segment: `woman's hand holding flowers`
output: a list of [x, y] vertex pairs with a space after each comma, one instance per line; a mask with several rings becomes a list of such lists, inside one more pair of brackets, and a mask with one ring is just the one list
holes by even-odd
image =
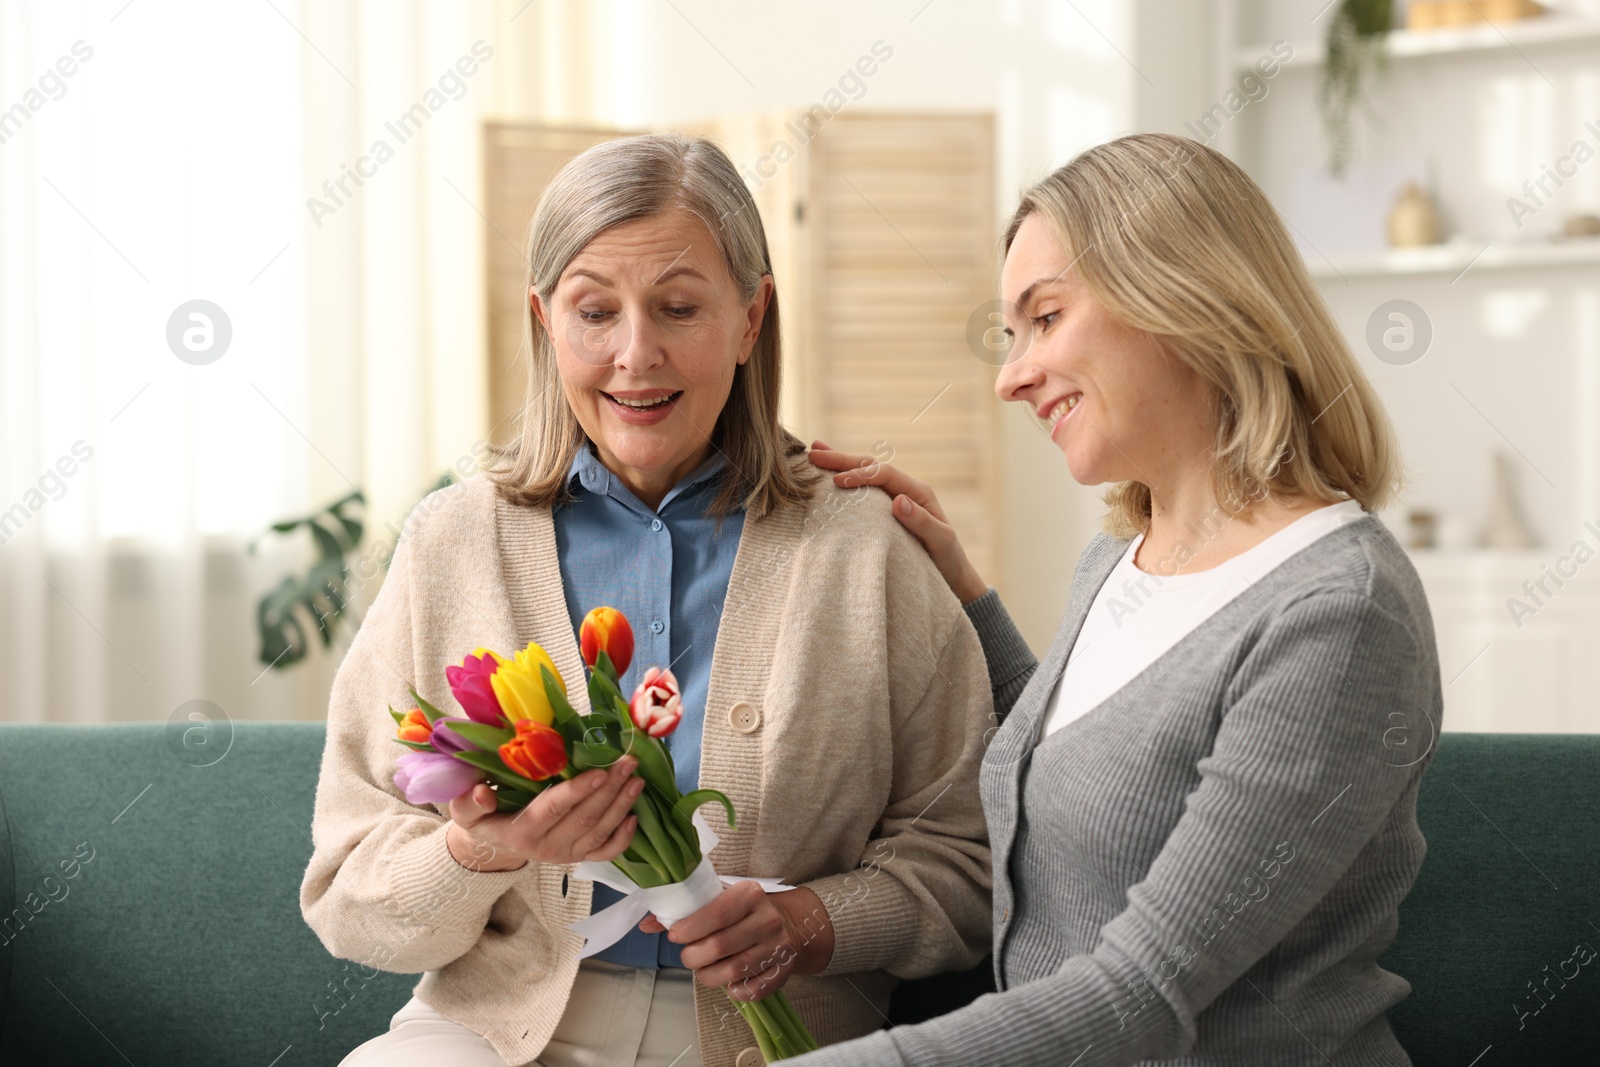
[[[780, 894], [767, 894], [753, 881], [733, 884], [711, 903], [676, 923], [667, 934], [669, 940], [682, 945], [682, 965], [695, 971], [699, 982], [711, 988], [725, 987], [731, 999], [748, 1001], [767, 996], [784, 985], [792, 974], [819, 974], [832, 959], [834, 939], [827, 912], [816, 892], [802, 886]], [[648, 934], [667, 930], [651, 915], [639, 925]]]
[[522, 811], [496, 813], [496, 795], [485, 783], [450, 801], [449, 812], [453, 825], [447, 833], [451, 854], [464, 866], [481, 871], [507, 871], [522, 867], [528, 860], [565, 865], [588, 860], [606, 862], [624, 853], [631, 843], [638, 818], [629, 811], [646, 784], [643, 779], [632, 776], [638, 761], [626, 756], [608, 770], [593, 769], [543, 790]]

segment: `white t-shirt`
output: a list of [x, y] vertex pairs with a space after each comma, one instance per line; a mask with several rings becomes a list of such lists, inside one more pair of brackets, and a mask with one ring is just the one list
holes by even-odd
[[[1104, 702], [1193, 630], [1281, 563], [1322, 537], [1366, 514], [1357, 501], [1347, 500], [1309, 512], [1246, 551], [1210, 569], [1186, 574], [1165, 574], [1177, 565], [1165, 560], [1145, 560], [1155, 573], [1140, 570], [1133, 562], [1144, 535], [1135, 537], [1096, 595], [1052, 694], [1044, 717], [1043, 738]], [[1206, 531], [1192, 531], [1198, 539], [1206, 536]]]

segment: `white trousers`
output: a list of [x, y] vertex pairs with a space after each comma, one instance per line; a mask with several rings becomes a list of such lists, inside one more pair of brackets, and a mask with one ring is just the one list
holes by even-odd
[[[603, 961], [585, 960], [580, 965], [572, 995], [549, 1043], [537, 1059], [516, 1067], [701, 1067], [695, 1019], [692, 971], [669, 968], [657, 971], [618, 966]], [[508, 1067], [486, 1039], [468, 1028], [446, 1019], [415, 996], [391, 1018], [390, 1030], [360, 1045], [341, 1061], [341, 1067]]]

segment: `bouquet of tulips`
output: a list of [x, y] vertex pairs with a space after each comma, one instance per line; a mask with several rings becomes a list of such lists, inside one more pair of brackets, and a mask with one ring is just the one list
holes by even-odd
[[[704, 906], [722, 892], [725, 882], [703, 856], [718, 840], [697, 809], [712, 800], [723, 806], [730, 827], [736, 822], [732, 803], [719, 790], [678, 791], [672, 757], [662, 740], [676, 728], [682, 716], [682, 693], [670, 670], [650, 666], [629, 700], [623, 697], [619, 680], [631, 661], [635, 639], [626, 617], [610, 606], [590, 610], [580, 628], [580, 649], [588, 671], [589, 715], [580, 715], [568, 701], [566, 683], [543, 647], [533, 642], [509, 659], [481, 647], [444, 672], [465, 717], [447, 716], [411, 689], [416, 706], [403, 713], [388, 709], [398, 728], [396, 741], [414, 750], [398, 758], [394, 781], [409, 802], [445, 804], [484, 782], [496, 792], [499, 812], [522, 810], [545, 788], [589, 769], [610, 767], [627, 754], [638, 760], [636, 773], [648, 783], [633, 804], [637, 825], [630, 848], [608, 864], [580, 863], [576, 876], [604, 882], [628, 894], [628, 899], [573, 925], [588, 937], [585, 956], [611, 945], [649, 912], [666, 927]], [[781, 991], [756, 1001], [734, 1001], [768, 1061], [796, 1056], [819, 1047]], [[759, 879], [770, 892], [785, 889], [773, 879]]]

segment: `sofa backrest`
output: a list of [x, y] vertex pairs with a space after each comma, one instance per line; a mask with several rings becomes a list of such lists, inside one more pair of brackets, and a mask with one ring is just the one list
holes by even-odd
[[7, 840], [0, 852], [0, 919], [0, 1026], [0, 1062], [32, 1065], [110, 1063], [181, 1065], [336, 1065], [347, 1051], [388, 1027], [389, 1018], [409, 997], [416, 978], [382, 972], [363, 983], [356, 967], [330, 956], [299, 914], [298, 889], [312, 850], [309, 830], [325, 727], [321, 722], [177, 723], [0, 726], [0, 794]]
[[1600, 735], [1445, 734], [1419, 797], [1419, 821], [1429, 848], [1417, 884], [1402, 906], [1398, 938], [1380, 963], [1413, 983], [1413, 994], [1389, 1015], [1396, 1034], [1416, 1063], [1489, 1066], [1600, 1063], [1600, 938]]
[[[323, 736], [322, 723], [215, 723], [209, 730], [183, 722], [80, 726], [0, 724], [0, 1022], [0, 1062], [41, 1065], [128, 1061], [168, 1065], [335, 1065], [348, 1050], [387, 1028], [389, 1017], [408, 999], [416, 977], [383, 973], [363, 982], [356, 968], [330, 956], [300, 917], [297, 891], [311, 851], [310, 823]], [[1402, 908], [1398, 940], [1381, 962], [1413, 983], [1413, 995], [1390, 1015], [1397, 1034], [1418, 1065], [1480, 1063], [1480, 1067], [1600, 1061], [1600, 958], [1586, 958], [1583, 946], [1600, 950], [1600, 792], [1600, 736], [1446, 735], [1424, 783], [1418, 814], [1430, 848], [1418, 884]], [[943, 984], [973, 996], [973, 982]]]

